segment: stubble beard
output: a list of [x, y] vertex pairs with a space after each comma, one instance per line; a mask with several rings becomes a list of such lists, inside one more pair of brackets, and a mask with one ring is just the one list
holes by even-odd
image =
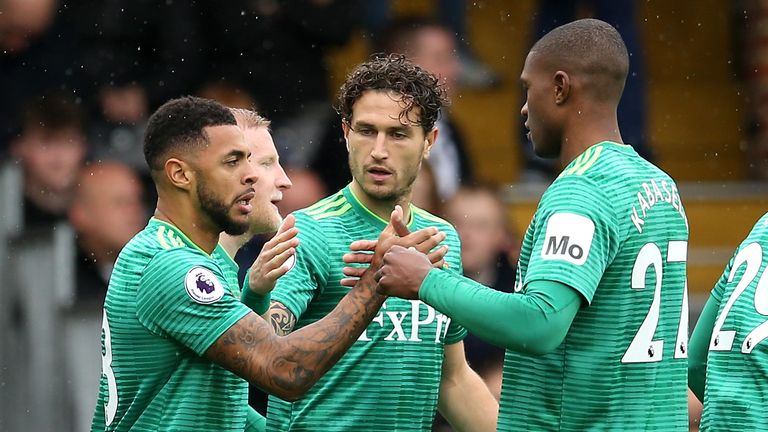
[[235, 236], [243, 234], [249, 229], [248, 223], [242, 223], [234, 220], [230, 215], [230, 211], [232, 206], [228, 206], [216, 197], [209, 191], [202, 180], [197, 186], [197, 192], [200, 202], [202, 210], [221, 230], [227, 234]]

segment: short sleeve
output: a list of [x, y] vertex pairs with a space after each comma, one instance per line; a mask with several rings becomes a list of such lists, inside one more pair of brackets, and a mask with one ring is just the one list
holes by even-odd
[[[446, 242], [449, 247], [449, 251], [446, 257], [446, 261], [449, 266], [445, 271], [459, 276], [463, 276], [463, 267], [461, 259], [461, 247], [459, 235], [451, 225], [445, 228], [441, 227], [441, 230], [446, 230]], [[466, 329], [455, 321], [451, 320], [445, 336], [445, 344], [453, 344], [463, 340], [467, 335]]]
[[562, 283], [576, 289], [590, 304], [605, 270], [617, 252], [619, 231], [613, 207], [602, 190], [588, 178], [577, 176], [569, 176], [558, 179], [543, 196], [534, 218], [533, 247], [523, 283], [527, 284], [535, 280], [548, 280]]
[[303, 213], [296, 213], [296, 226], [298, 230], [299, 245], [296, 249], [294, 266], [283, 276], [278, 280], [275, 288], [272, 292], [272, 300], [283, 304], [299, 319], [307, 309], [309, 304], [318, 293], [319, 288], [326, 285], [329, 271], [327, 248], [322, 227], [314, 220]]
[[137, 319], [150, 331], [161, 336], [173, 338], [199, 355], [203, 355], [212, 344], [235, 323], [248, 313], [249, 309], [234, 297], [219, 266], [210, 258], [185, 248], [179, 248], [160, 252], [149, 263], [140, 279], [137, 294]]

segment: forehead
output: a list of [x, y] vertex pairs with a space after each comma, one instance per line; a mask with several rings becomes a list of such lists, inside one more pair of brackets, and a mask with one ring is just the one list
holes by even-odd
[[544, 54], [537, 51], [530, 51], [526, 58], [521, 76], [521, 80], [529, 80], [535, 77], [543, 76], [546, 74], [549, 67]]
[[421, 111], [418, 107], [413, 108], [409, 113], [407, 119], [401, 118], [401, 114], [407, 105], [403, 99], [403, 95], [397, 92], [382, 90], [366, 90], [357, 100], [352, 107], [352, 123], [359, 123], [363, 122], [375, 125], [390, 126], [402, 126], [404, 125], [413, 127], [417, 126], [420, 119]]
[[252, 157], [268, 155], [273, 155], [277, 154], [273, 139], [269, 131], [266, 127], [258, 127], [256, 128], [247, 128], [243, 130], [245, 142], [252, 154]]
[[243, 134], [239, 127], [235, 125], [220, 125], [205, 127], [204, 131], [208, 138], [209, 143], [203, 150], [204, 152], [215, 155], [225, 154], [235, 150], [248, 152], [244, 139]]

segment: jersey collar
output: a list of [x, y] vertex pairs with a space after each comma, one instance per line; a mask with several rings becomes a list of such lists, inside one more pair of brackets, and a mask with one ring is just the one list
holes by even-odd
[[[382, 218], [377, 215], [365, 206], [357, 197], [352, 190], [350, 184], [345, 187], [342, 191], [343, 194], [354, 210], [371, 224], [383, 230], [388, 225], [389, 221]], [[414, 220], [414, 208], [413, 204], [409, 203], [409, 219], [406, 225], [409, 229], [412, 227]]]

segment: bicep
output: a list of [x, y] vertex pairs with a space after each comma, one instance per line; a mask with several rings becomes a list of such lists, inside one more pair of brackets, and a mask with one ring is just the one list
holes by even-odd
[[282, 303], [277, 301], [272, 301], [269, 309], [264, 316], [264, 318], [271, 326], [275, 333], [280, 336], [286, 335], [293, 331], [297, 321], [297, 317], [287, 306]]

